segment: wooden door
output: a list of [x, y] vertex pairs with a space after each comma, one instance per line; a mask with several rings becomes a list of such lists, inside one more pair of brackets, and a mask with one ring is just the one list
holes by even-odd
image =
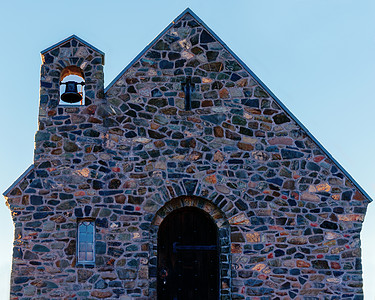
[[218, 232], [217, 227], [208, 214], [198, 208], [192, 207], [187, 207], [178, 209], [171, 213], [164, 219], [159, 228], [158, 237], [158, 300], [218, 300], [219, 294], [219, 267]]

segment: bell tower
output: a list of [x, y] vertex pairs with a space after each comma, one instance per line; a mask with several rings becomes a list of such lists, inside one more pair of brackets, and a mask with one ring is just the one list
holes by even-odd
[[90, 155], [95, 147], [100, 150], [104, 132], [102, 118], [97, 115], [98, 108], [104, 103], [104, 75], [103, 71], [104, 59], [104, 53], [73, 34], [64, 40], [48, 48], [41, 52], [42, 60], [40, 86], [40, 96], [38, 126], [38, 130], [35, 137], [35, 147], [34, 164], [37, 166], [41, 164], [48, 168], [56, 166], [69, 164], [78, 165], [85, 160], [85, 155]]

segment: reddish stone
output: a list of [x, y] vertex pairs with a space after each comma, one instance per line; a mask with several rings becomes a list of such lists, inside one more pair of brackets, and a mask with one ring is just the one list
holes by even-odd
[[341, 269], [341, 267], [339, 263], [335, 262], [331, 262], [331, 268], [334, 269]]
[[254, 146], [250, 144], [240, 142], [239, 141], [237, 145], [239, 149], [246, 151], [250, 151], [254, 149]]
[[305, 261], [301, 260], [297, 260], [296, 265], [298, 266], [296, 267], [303, 268], [307, 268], [311, 267], [311, 264]]
[[208, 176], [204, 179], [207, 183], [213, 184], [216, 184], [217, 182], [217, 180], [216, 175], [210, 175]]
[[93, 123], [100, 124], [103, 122], [97, 118], [90, 116], [88, 120], [89, 123]]
[[277, 137], [273, 138], [268, 141], [270, 145], [293, 145], [293, 140], [291, 138], [283, 137]]
[[103, 299], [105, 298], [109, 298], [112, 294], [112, 292], [108, 291], [93, 291], [92, 293], [91, 291], [91, 296]]
[[357, 200], [362, 201], [366, 199], [357, 189], [353, 197], [354, 200]]
[[314, 157], [313, 161], [315, 162], [319, 162], [323, 160], [325, 157], [323, 156], [318, 156]]
[[227, 89], [225, 88], [224, 88], [219, 91], [219, 95], [221, 99], [225, 99], [229, 98], [229, 93]]
[[115, 198], [116, 203], [123, 204], [124, 204], [126, 199], [125, 195], [121, 195], [123, 194], [119, 195], [116, 195]]
[[164, 141], [160, 140], [158, 140], [154, 142], [154, 145], [158, 148], [164, 147], [165, 145]]
[[208, 107], [213, 106], [213, 104], [211, 100], [206, 100], [202, 101], [202, 102], [201, 106], [204, 107]]
[[233, 243], [231, 245], [231, 253], [242, 253], [242, 248], [241, 244], [237, 244]]
[[214, 129], [214, 133], [215, 137], [222, 137], [224, 136], [224, 132], [223, 128], [222, 128], [219, 126], [215, 126]]

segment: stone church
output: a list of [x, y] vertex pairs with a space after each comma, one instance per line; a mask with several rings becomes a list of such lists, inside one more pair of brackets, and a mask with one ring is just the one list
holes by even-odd
[[279, 100], [229, 48], [226, 44], [188, 8], [160, 34], [105, 88], [103, 71], [104, 53], [75, 35], [71, 36], [41, 52], [42, 57], [38, 127], [35, 137], [34, 162], [4, 194], [12, 215], [15, 231], [10, 299], [156, 299], [160, 300], [275, 299], [363, 299], [360, 233], [367, 206], [371, 200], [364, 191]]

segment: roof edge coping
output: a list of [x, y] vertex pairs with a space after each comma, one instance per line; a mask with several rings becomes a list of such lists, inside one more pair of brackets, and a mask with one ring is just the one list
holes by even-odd
[[23, 172], [21, 176], [19, 176], [17, 180], [15, 180], [7, 190], [3, 192], [3, 196], [6, 197], [7, 197], [9, 192], [19, 183], [34, 169], [34, 164], [32, 164], [32, 165], [27, 168], [29, 169], [27, 169]]
[[79, 37], [76, 35], [74, 34], [64, 39], [41, 51], [41, 55], [42, 55], [51, 50], [72, 39], [75, 39], [84, 44], [88, 47], [94, 50], [103, 56], [103, 66], [104, 64], [104, 59], [105, 53], [92, 45]]

